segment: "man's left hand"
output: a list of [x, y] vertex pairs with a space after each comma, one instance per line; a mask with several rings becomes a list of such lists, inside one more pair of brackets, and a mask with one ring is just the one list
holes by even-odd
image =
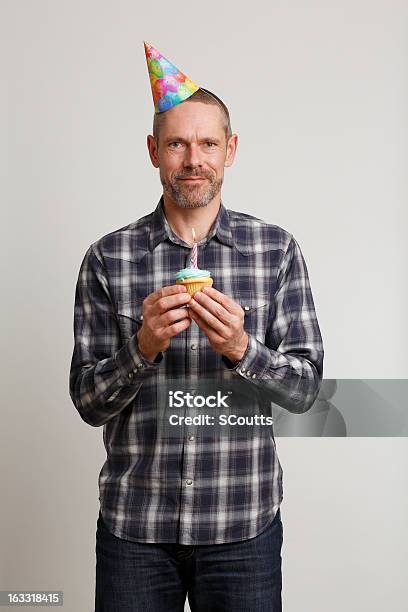
[[249, 338], [244, 329], [244, 310], [234, 300], [212, 287], [204, 287], [201, 291], [197, 292], [189, 303], [189, 312], [191, 317], [206, 335], [214, 351], [227, 357], [234, 365], [242, 359], [248, 344]]

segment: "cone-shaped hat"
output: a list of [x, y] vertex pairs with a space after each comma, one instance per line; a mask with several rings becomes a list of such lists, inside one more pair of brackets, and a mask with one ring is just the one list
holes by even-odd
[[154, 104], [156, 113], [163, 112], [184, 101], [199, 89], [199, 86], [192, 81], [150, 44], [144, 41], [144, 45], [151, 86]]

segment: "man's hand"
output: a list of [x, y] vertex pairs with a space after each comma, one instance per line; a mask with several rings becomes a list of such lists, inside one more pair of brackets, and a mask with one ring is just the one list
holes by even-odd
[[244, 329], [244, 310], [232, 299], [212, 287], [204, 287], [201, 291], [197, 292], [188, 305], [190, 316], [206, 335], [214, 351], [223, 355], [235, 364], [241, 360], [247, 348], [249, 338]]
[[154, 361], [158, 353], [165, 350], [169, 347], [171, 338], [189, 327], [191, 323], [187, 308], [180, 308], [184, 305], [191, 301], [191, 297], [184, 286], [175, 284], [175, 285], [166, 286], [155, 292], [148, 295], [143, 302], [143, 323], [137, 334], [138, 345], [141, 352], [148, 360]]

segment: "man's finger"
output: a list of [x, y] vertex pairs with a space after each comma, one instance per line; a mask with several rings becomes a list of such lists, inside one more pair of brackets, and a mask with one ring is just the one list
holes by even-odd
[[173, 308], [163, 313], [158, 319], [158, 323], [160, 327], [170, 325], [175, 322], [189, 317], [188, 309], [184, 308]]
[[227, 326], [222, 322], [215, 316], [200, 304], [193, 298], [189, 305], [189, 310], [197, 314], [206, 324], [208, 326], [215, 330], [218, 334], [224, 338]]
[[232, 313], [223, 306], [220, 302], [216, 301], [207, 295], [200, 291], [195, 294], [195, 296], [190, 305], [194, 302], [197, 302], [204, 308], [212, 314], [219, 320], [228, 326], [232, 324], [236, 318], [236, 314]]
[[151, 308], [151, 312], [161, 315], [173, 308], [180, 307], [185, 305], [190, 302], [191, 298], [190, 294], [187, 292], [183, 292], [170, 295], [165, 297], [161, 297], [155, 302]]
[[169, 338], [173, 337], [177, 335], [182, 331], [183, 331], [188, 328], [191, 323], [190, 317], [186, 317], [188, 318], [183, 319], [172, 324], [164, 328], [163, 335], [165, 338]]
[[212, 342], [220, 343], [226, 340], [221, 336], [211, 327], [195, 312], [191, 311], [190, 314], [191, 319], [195, 321], [200, 328]]
[[212, 287], [206, 287], [202, 288], [201, 292], [205, 295], [207, 295], [215, 301], [219, 303], [227, 310], [233, 314], [237, 314], [241, 309], [240, 305], [236, 303], [233, 299]]
[[148, 295], [144, 300], [146, 305], [151, 305], [155, 303], [159, 299], [167, 296], [180, 294], [181, 293], [186, 293], [186, 286], [179, 284], [175, 284], [173, 285], [165, 286], [154, 292]]

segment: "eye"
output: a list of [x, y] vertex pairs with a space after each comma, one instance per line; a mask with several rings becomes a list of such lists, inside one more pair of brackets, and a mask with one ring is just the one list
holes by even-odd
[[208, 148], [212, 148], [216, 146], [216, 143], [212, 142], [213, 141], [209, 141], [205, 144], [207, 144]]
[[177, 141], [172, 141], [174, 142], [169, 143], [169, 146], [172, 148], [177, 148], [176, 144], [177, 145], [180, 145], [181, 143]]

